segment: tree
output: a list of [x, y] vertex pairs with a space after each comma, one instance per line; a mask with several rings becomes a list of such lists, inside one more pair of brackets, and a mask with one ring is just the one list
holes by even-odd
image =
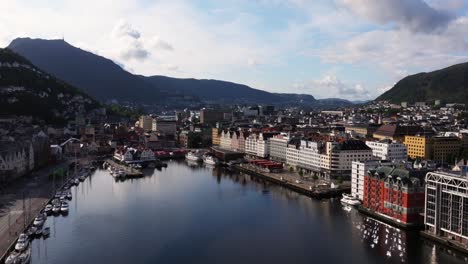
[[314, 175], [313, 178], [314, 182], [315, 181], [319, 179], [317, 175]]
[[302, 169], [300, 169], [298, 173], [301, 178], [303, 175], [304, 174]]
[[340, 175], [337, 179], [337, 181], [339, 184], [343, 183], [343, 177], [341, 176]]
[[291, 165], [289, 169], [290, 172], [294, 172], [294, 169]]

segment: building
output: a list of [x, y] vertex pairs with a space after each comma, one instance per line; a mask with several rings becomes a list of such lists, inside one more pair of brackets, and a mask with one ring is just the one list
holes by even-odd
[[428, 160], [431, 158], [430, 139], [430, 138], [423, 136], [405, 136], [404, 140], [404, 144], [405, 146], [406, 144], [408, 157], [412, 159], [419, 159]]
[[345, 132], [350, 134], [355, 137], [359, 137], [368, 138], [372, 137], [374, 132], [379, 128], [379, 125], [370, 124], [368, 125], [360, 125], [346, 126], [345, 128]]
[[153, 128], [153, 118], [151, 116], [147, 115], [141, 115], [139, 119], [139, 127], [145, 130], [146, 131], [151, 131]]
[[222, 129], [218, 128], [219, 127], [216, 127], [212, 128], [212, 145], [215, 146], [219, 146], [220, 144], [220, 140]]
[[408, 170], [391, 166], [382, 166], [376, 169], [371, 169], [364, 178], [364, 184], [363, 207], [373, 212], [384, 216], [395, 222], [407, 225], [416, 224], [422, 224], [422, 219], [421, 214], [424, 210], [424, 185], [422, 180], [416, 175], [413, 176]]
[[227, 150], [232, 150], [232, 143], [233, 131], [225, 130], [224, 130], [221, 132], [219, 148]]
[[437, 162], [447, 162], [451, 163], [454, 162], [461, 152], [462, 146], [462, 141], [460, 138], [453, 136], [447, 137], [433, 137], [431, 140], [431, 159]]
[[200, 123], [205, 124], [214, 124], [217, 122], [223, 121], [224, 117], [224, 111], [209, 109], [204, 108], [200, 110]]
[[160, 117], [153, 119], [152, 126], [152, 130], [166, 136], [170, 136], [174, 137], [177, 131], [177, 127], [176, 120], [175, 118], [169, 118]]
[[412, 136], [419, 134], [423, 134], [423, 130], [420, 126], [416, 126], [406, 125], [405, 126], [397, 124], [386, 124], [381, 126], [374, 132], [373, 137], [377, 139], [378, 140], [384, 140], [389, 139], [396, 142], [402, 142], [407, 135]]
[[0, 153], [0, 182], [7, 182], [24, 175], [34, 169], [35, 165], [35, 160], [33, 144], [30, 142], [1, 142], [2, 150]]
[[392, 142], [389, 140], [384, 140], [382, 141], [367, 141], [366, 144], [368, 146], [372, 149], [372, 155], [382, 160], [401, 161], [406, 161], [408, 157], [407, 152], [407, 148], [405, 144]]
[[288, 143], [290, 139], [288, 135], [287, 135], [283, 133], [274, 136], [269, 139], [270, 153], [270, 159], [281, 162], [286, 162], [286, 156]]
[[364, 198], [364, 179], [370, 169], [374, 169], [378, 168], [381, 164], [379, 160], [369, 160], [367, 161], [353, 161], [352, 163], [351, 178], [351, 194], [352, 196], [357, 198], [362, 201]]
[[452, 174], [437, 172], [431, 172], [426, 175], [425, 196], [425, 206], [424, 223], [426, 228], [426, 232], [432, 235], [455, 242], [461, 243], [464, 247], [468, 247], [468, 178]]

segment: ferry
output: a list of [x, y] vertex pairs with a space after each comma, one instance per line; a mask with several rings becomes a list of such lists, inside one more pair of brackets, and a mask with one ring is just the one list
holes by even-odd
[[187, 160], [195, 161], [199, 162], [197, 161], [202, 161], [202, 158], [201, 153], [197, 152], [188, 152], [185, 156]]
[[342, 203], [345, 204], [349, 205], [356, 206], [362, 203], [361, 202], [358, 198], [357, 200], [357, 198], [345, 193], [343, 193], [342, 196], [343, 196], [341, 200]]
[[218, 159], [212, 156], [206, 155], [203, 157], [203, 161], [205, 164], [212, 165], [217, 165], [219, 163]]

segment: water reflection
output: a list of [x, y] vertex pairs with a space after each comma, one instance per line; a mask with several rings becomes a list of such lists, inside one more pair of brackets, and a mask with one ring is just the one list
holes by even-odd
[[197, 163], [182, 161], [170, 161], [167, 168], [152, 170], [143, 178], [117, 182], [104, 170], [100, 170], [72, 190], [73, 198], [68, 217], [49, 217], [46, 224], [51, 227], [51, 236], [48, 240], [36, 239], [33, 243], [33, 263], [176, 263], [347, 263], [465, 263], [465, 258], [451, 256], [452, 254], [418, 238], [415, 233], [409, 233], [364, 216], [355, 210], [345, 210], [338, 199], [315, 200], [257, 178], [220, 167], [212, 167]]

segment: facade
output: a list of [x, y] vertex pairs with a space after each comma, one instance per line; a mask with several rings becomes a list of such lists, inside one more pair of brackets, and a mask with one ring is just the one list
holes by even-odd
[[406, 161], [408, 157], [407, 152], [407, 148], [404, 144], [400, 143], [395, 143], [387, 140], [385, 141], [367, 141], [366, 144], [368, 146], [372, 149], [373, 156], [383, 160], [402, 161]]
[[380, 161], [376, 160], [369, 160], [367, 161], [353, 161], [352, 163], [351, 178], [351, 194], [352, 196], [357, 198], [362, 201], [364, 198], [364, 179], [370, 169], [375, 169], [380, 166]]
[[433, 137], [431, 140], [431, 159], [438, 162], [447, 162], [452, 163], [456, 157], [460, 154], [462, 146], [462, 141], [457, 137]]
[[34, 169], [35, 163], [34, 149], [31, 142], [19, 143], [11, 143], [2, 143], [2, 150], [0, 153], [0, 181], [6, 182], [12, 180], [16, 178], [24, 175], [30, 171]]
[[173, 136], [175, 135], [177, 131], [177, 126], [175, 118], [171, 120], [167, 119], [157, 118], [153, 120], [152, 126], [152, 130], [160, 133], [167, 136]]
[[268, 137], [265, 133], [255, 134], [257, 133], [253, 133], [248, 135], [245, 139], [245, 153], [248, 155], [263, 158], [265, 158], [269, 156], [269, 142]]
[[214, 124], [223, 120], [224, 118], [224, 112], [222, 111], [210, 109], [208, 109], [205, 108], [200, 110], [200, 123], [205, 124]]
[[404, 143], [407, 147], [408, 157], [414, 159], [422, 159], [429, 160], [431, 157], [430, 140], [428, 137], [422, 136], [405, 136]]
[[396, 222], [406, 224], [419, 224], [423, 222], [420, 214], [424, 209], [424, 183], [417, 177], [411, 176], [409, 171], [391, 166], [383, 166], [376, 169], [371, 169], [364, 178], [364, 188], [363, 207], [375, 213], [383, 215], [390, 218]]
[[431, 172], [426, 175], [425, 198], [425, 214], [424, 221], [426, 228], [426, 232], [436, 236], [460, 243], [467, 248], [468, 244], [468, 178], [462, 177], [457, 175], [438, 172]]
[[386, 140], [388, 139], [397, 142], [401, 142], [404, 140], [405, 136], [412, 136], [423, 133], [422, 127], [418, 126], [404, 126], [396, 124], [386, 124], [381, 126], [374, 132], [373, 137], [377, 139], [378, 140]]
[[141, 115], [139, 119], [139, 127], [145, 130], [146, 131], [151, 131], [153, 128], [153, 118], [151, 116], [145, 115]]
[[219, 128], [216, 127], [212, 128], [212, 145], [214, 146], [218, 146], [220, 145], [220, 141], [221, 131], [223, 131]]
[[221, 132], [220, 141], [220, 145], [219, 143], [220, 148], [228, 150], [231, 150], [232, 148], [232, 140], [233, 132], [231, 131], [225, 130]]
[[282, 162], [286, 162], [286, 156], [288, 143], [290, 139], [288, 135], [282, 134], [278, 134], [280, 135], [276, 135], [269, 139], [270, 151], [270, 158], [273, 160]]

